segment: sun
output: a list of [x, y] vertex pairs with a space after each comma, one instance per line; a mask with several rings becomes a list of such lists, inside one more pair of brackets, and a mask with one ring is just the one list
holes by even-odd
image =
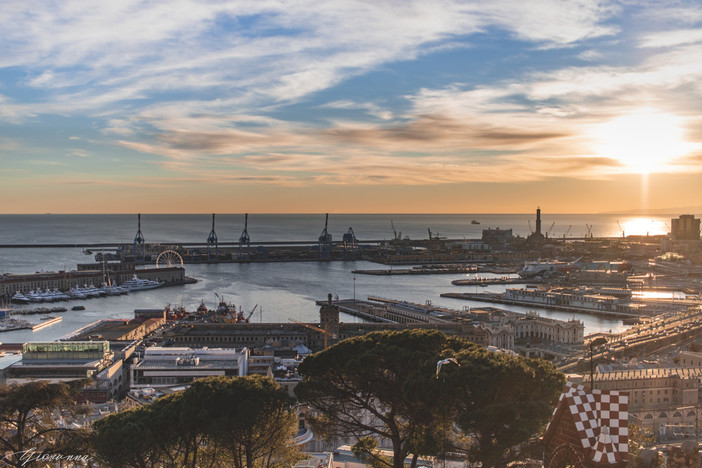
[[637, 112], [626, 114], [595, 126], [591, 135], [596, 153], [601, 156], [613, 159], [619, 162], [625, 171], [643, 174], [665, 171], [668, 164], [689, 152], [682, 125], [682, 119], [676, 116], [646, 109]]

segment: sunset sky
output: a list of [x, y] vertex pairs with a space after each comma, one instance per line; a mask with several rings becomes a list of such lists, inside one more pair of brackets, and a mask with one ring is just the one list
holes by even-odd
[[499, 0], [483, 1], [151, 1], [125, 0], [108, 2], [8, 0], [0, 10], [0, 213], [285, 213], [400, 213], [531, 213], [538, 205], [552, 213], [590, 213], [702, 206], [702, 2], [684, 1]]

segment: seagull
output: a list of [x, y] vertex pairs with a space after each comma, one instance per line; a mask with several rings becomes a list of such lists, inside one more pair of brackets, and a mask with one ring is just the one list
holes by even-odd
[[436, 372], [436, 376], [437, 380], [439, 377], [439, 373], [441, 369], [442, 365], [452, 363], [456, 364], [457, 366], [461, 366], [455, 358], [446, 358], [448, 359], [444, 359], [437, 362]]

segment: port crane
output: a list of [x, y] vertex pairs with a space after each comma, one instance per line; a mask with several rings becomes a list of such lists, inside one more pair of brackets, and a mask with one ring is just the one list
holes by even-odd
[[320, 257], [330, 257], [332, 250], [332, 235], [328, 233], [328, 212], [325, 218], [325, 225], [323, 230], [321, 234], [318, 239], [318, 245], [319, 253]]
[[208, 260], [211, 260], [213, 257], [211, 253], [212, 246], [214, 249], [214, 258], [218, 258], [218, 243], [217, 236], [215, 232], [215, 215], [213, 212], [212, 217], [212, 228], [207, 239], [207, 252]]
[[592, 232], [592, 227], [594, 226], [586, 223], [585, 225], [587, 229], [586, 238], [591, 238], [593, 237]]
[[622, 228], [621, 224], [620, 224], [619, 220], [617, 220], [617, 224], [620, 232], [621, 232], [622, 237], [625, 237], [625, 232]]
[[245, 318], [245, 320], [244, 318], [245, 323], [249, 323], [251, 318], [253, 315], [255, 311], [258, 306], [258, 304], [256, 304]]
[[566, 231], [563, 236], [564, 240], [570, 233], [572, 228], [572, 225], [569, 225], [568, 229]]
[[532, 235], [534, 232], [533, 228], [532, 227], [531, 222], [532, 221], [528, 220], [529, 230]]
[[549, 229], [548, 229], [546, 233], [546, 237], [550, 237], [550, 236], [555, 225], [555, 222], [553, 222]]
[[345, 255], [356, 255], [358, 248], [358, 243], [352, 227], [349, 227], [348, 231], [342, 237], [343, 241], [344, 251]]
[[402, 233], [397, 231], [395, 228], [393, 221], [391, 219], [391, 226], [393, 234], [393, 240], [401, 240], [402, 236]]
[[[239, 239], [239, 259], [246, 258], [250, 258], [250, 239], [249, 235], [247, 231], [248, 217], [248, 212], [245, 215], [245, 224], [244, 229]], [[244, 244], [246, 247], [246, 251], [244, 254]]]
[[327, 331], [326, 328], [322, 328], [290, 318], [289, 317], [289, 321], [305, 327], [312, 330], [322, 333], [324, 337], [324, 349], [326, 350], [328, 347], [328, 338], [334, 339], [338, 336], [332, 333]]

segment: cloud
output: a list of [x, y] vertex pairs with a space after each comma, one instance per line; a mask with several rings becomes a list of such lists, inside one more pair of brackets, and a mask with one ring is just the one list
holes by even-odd
[[602, 25], [614, 10], [584, 1], [539, 0], [527, 3], [511, 0], [484, 2], [443, 1], [439, 6], [421, 1], [376, 3], [359, 1], [323, 3], [302, 0], [293, 8], [276, 1], [197, 2], [193, 0], [158, 2], [131, 0], [86, 9], [83, 0], [69, 0], [49, 5], [38, 0], [13, 2], [0, 13], [0, 47], [5, 52], [0, 59], [0, 68], [17, 67], [28, 71], [27, 85], [52, 92], [43, 96], [42, 112], [62, 113], [109, 109], [128, 100], [148, 100], [169, 90], [178, 93], [188, 90], [220, 95], [223, 100], [252, 106], [299, 99], [390, 62], [410, 59], [447, 47], [459, 47], [458, 40], [497, 26], [524, 40], [555, 46], [568, 45], [575, 41], [613, 33], [611, 27]]
[[73, 148], [72, 147], [67, 154], [67, 156], [72, 157], [86, 158], [92, 156], [86, 151], [81, 149]]
[[640, 47], [647, 48], [664, 48], [697, 43], [702, 42], [702, 29], [688, 29], [684, 30], [665, 31], [647, 35], [641, 40]]

